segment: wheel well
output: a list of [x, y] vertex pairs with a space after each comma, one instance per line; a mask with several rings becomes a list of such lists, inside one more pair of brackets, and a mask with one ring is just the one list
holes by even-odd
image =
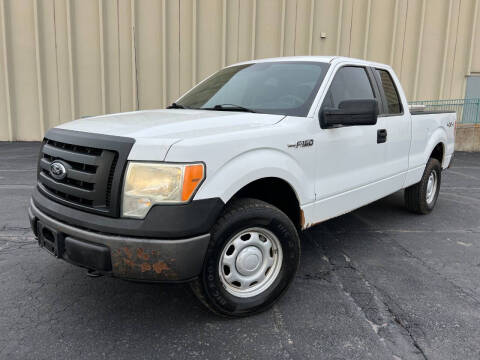
[[302, 218], [300, 206], [295, 192], [289, 183], [279, 178], [270, 177], [268, 178], [263, 178], [252, 182], [240, 189], [231, 199], [246, 198], [252, 198], [264, 201], [278, 208], [287, 215], [298, 229], [300, 229], [302, 225]]
[[443, 164], [444, 148], [444, 147], [443, 143], [438, 143], [433, 150], [430, 156], [430, 158], [434, 158], [438, 160], [441, 164]]

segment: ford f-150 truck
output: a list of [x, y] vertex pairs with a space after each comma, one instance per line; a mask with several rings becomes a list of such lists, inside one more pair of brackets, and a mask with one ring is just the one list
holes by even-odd
[[225, 316], [244, 316], [267, 309], [285, 292], [295, 275], [300, 255], [299, 233], [315, 224], [348, 212], [403, 189], [406, 207], [416, 213], [427, 214], [434, 208], [439, 193], [442, 171], [450, 165], [454, 151], [455, 113], [410, 112], [405, 95], [393, 70], [388, 65], [341, 57], [287, 57], [251, 61], [228, 66], [200, 83], [166, 109], [140, 111], [79, 119], [48, 130], [42, 143], [38, 163], [38, 181], [28, 209], [31, 226], [40, 246], [67, 262], [86, 268], [89, 272], [133, 280], [154, 282], [189, 281], [195, 294], [212, 311]]

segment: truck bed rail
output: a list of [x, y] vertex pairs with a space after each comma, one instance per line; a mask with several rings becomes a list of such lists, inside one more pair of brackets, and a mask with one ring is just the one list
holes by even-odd
[[457, 122], [464, 124], [476, 124], [480, 123], [480, 98], [472, 98], [470, 99], [461, 99], [439, 100], [431, 100], [413, 101], [409, 102], [410, 112], [414, 115], [444, 112], [457, 112]]

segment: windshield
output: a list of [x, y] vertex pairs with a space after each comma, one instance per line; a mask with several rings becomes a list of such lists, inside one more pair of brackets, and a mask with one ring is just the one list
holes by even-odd
[[241, 65], [229, 67], [221, 70], [182, 97], [175, 103], [185, 108], [206, 109], [214, 109], [242, 108], [261, 113], [290, 115], [295, 116], [306, 116], [329, 66], [327, 63], [313, 62], [266, 62]]

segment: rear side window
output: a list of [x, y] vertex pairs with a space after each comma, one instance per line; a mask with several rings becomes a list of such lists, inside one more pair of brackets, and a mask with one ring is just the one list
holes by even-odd
[[379, 69], [376, 69], [376, 71], [379, 76], [387, 104], [388, 112], [387, 114], [400, 114], [402, 111], [401, 104], [397, 90], [393, 81], [388, 71]]
[[365, 68], [361, 67], [346, 66], [341, 68], [337, 71], [324, 101], [324, 106], [331, 108], [338, 108], [340, 103], [345, 100], [375, 99], [373, 90]]

